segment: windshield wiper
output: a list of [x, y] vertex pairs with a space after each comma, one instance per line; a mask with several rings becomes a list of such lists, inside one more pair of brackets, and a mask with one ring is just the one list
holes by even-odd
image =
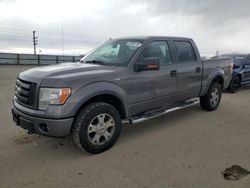
[[102, 65], [106, 65], [107, 64], [99, 60], [88, 60], [90, 61], [85, 61], [83, 62], [90, 63], [98, 64]]

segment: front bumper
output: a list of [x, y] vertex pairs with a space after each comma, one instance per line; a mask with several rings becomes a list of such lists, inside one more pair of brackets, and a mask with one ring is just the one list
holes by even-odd
[[57, 119], [51, 119], [34, 117], [23, 113], [19, 111], [14, 107], [12, 109], [12, 115], [13, 119], [17, 126], [19, 126], [29, 131], [39, 134], [47, 136], [60, 137], [68, 136], [70, 133], [71, 127], [73, 122], [73, 118]]

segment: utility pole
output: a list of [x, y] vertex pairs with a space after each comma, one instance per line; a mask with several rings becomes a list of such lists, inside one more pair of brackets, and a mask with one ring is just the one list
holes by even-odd
[[34, 52], [35, 56], [36, 54], [36, 46], [38, 43], [37, 36], [36, 35], [36, 31], [33, 31], [33, 40]]
[[64, 62], [64, 32], [63, 23], [61, 29], [62, 37], [61, 39], [62, 47], [63, 60]]
[[220, 54], [220, 51], [218, 49], [216, 52], [216, 56], [217, 58]]

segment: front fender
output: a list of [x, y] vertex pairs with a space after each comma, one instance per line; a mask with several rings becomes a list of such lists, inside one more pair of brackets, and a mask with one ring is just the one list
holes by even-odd
[[112, 95], [118, 98], [123, 104], [123, 106], [125, 110], [126, 116], [127, 114], [127, 95], [125, 91], [118, 85], [111, 82], [96, 82], [89, 84], [77, 90], [71, 97], [72, 97], [71, 100], [72, 103], [75, 103], [75, 106], [72, 112], [73, 116], [74, 116], [83, 105], [85, 103], [90, 99], [99, 95], [107, 94]]
[[241, 76], [243, 71], [239, 69], [235, 69], [234, 71], [233, 69], [233, 77], [235, 77], [239, 75]]

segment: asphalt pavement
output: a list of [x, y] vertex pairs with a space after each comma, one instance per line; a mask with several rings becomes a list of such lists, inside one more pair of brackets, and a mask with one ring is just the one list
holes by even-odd
[[168, 114], [136, 125], [125, 125], [117, 142], [109, 151], [96, 155], [91, 155], [76, 148], [70, 136], [63, 139], [45, 137], [33, 134], [29, 136], [26, 131], [16, 126], [11, 117], [10, 107], [14, 92], [15, 80], [18, 73], [34, 66], [27, 66], [0, 65], [0, 187], [2, 188], [67, 187], [97, 188], [127, 187], [131, 188], [142, 187], [193, 188], [250, 188], [250, 175], [236, 181], [225, 180], [221, 174], [225, 169], [234, 165], [238, 165], [250, 171], [250, 86], [244, 88], [236, 94], [224, 93], [221, 104], [218, 110], [213, 112], [207, 112], [201, 109], [199, 105]]

